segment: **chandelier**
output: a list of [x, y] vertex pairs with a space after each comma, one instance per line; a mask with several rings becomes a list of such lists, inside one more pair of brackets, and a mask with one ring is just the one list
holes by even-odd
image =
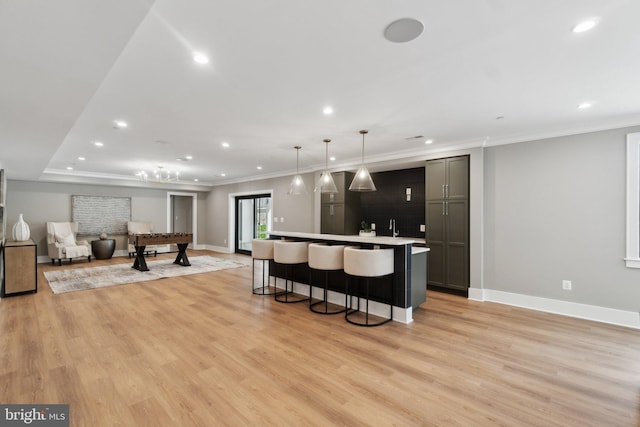
[[143, 170], [136, 173], [136, 175], [141, 181], [146, 182], [160, 182], [164, 183], [171, 182], [179, 182], [180, 174], [178, 171], [173, 172], [169, 170], [165, 170], [163, 166], [158, 166], [158, 168], [149, 173]]

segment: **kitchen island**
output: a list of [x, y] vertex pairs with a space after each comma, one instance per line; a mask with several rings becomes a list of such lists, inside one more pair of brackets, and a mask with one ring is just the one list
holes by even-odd
[[[393, 281], [393, 291], [391, 295], [391, 284], [382, 284], [376, 287], [370, 296], [371, 300], [370, 310], [373, 314], [382, 315], [389, 312], [387, 302], [393, 298], [393, 320], [405, 323], [413, 322], [412, 313], [422, 301], [412, 301], [412, 295], [424, 295], [424, 292], [412, 292], [412, 281], [420, 283], [414, 283], [414, 287], [426, 288], [426, 256], [416, 258], [425, 260], [425, 267], [418, 270], [425, 272], [424, 277], [412, 275], [412, 255], [426, 253], [430, 249], [423, 247], [414, 247], [414, 243], [423, 243], [423, 239], [400, 238], [400, 237], [341, 235], [278, 231], [273, 231], [269, 233], [271, 239], [284, 239], [288, 240], [350, 245], [365, 248], [394, 248], [394, 277], [381, 280]], [[345, 276], [344, 272], [337, 272], [331, 276], [330, 291], [330, 302], [340, 305], [345, 305], [344, 296], [342, 292]], [[309, 268], [305, 265], [297, 267], [294, 271], [295, 292], [305, 295], [309, 295]], [[271, 274], [279, 278], [284, 278], [284, 269], [272, 263], [270, 267]]]

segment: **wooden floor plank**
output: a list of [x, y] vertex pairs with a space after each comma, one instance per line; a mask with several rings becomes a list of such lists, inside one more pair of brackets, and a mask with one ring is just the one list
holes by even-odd
[[[284, 304], [251, 293], [251, 268], [247, 267], [56, 295], [52, 294], [43, 275], [44, 271], [132, 262], [125, 257], [61, 267], [39, 264], [39, 293], [0, 299], [0, 403], [69, 403], [72, 426], [182, 425], [187, 426], [233, 425], [456, 426], [603, 426], [638, 426], [640, 418], [640, 331], [491, 303], [482, 303], [451, 295], [431, 292], [409, 326], [393, 322], [377, 328], [362, 328], [346, 323], [343, 316], [324, 316], [309, 312], [307, 304]], [[250, 266], [250, 257], [190, 250], [189, 257], [202, 254], [238, 260]], [[157, 257], [171, 260], [172, 254]]]

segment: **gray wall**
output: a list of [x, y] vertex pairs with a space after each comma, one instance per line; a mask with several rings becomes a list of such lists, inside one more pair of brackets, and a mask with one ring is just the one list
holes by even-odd
[[[471, 154], [471, 245], [471, 287], [527, 295], [636, 312], [640, 310], [640, 270], [625, 268], [625, 198], [626, 133], [640, 132], [640, 126], [515, 144], [430, 154], [426, 158]], [[157, 231], [166, 231], [166, 191], [160, 190], [87, 185], [8, 181], [7, 199], [8, 231], [22, 212], [42, 255], [46, 255], [44, 222], [55, 220], [65, 221], [71, 218], [70, 196], [74, 194], [132, 196], [132, 219], [153, 221]], [[274, 217], [285, 217], [285, 222], [272, 225], [278, 230], [311, 232], [319, 230], [319, 197], [313, 192], [314, 176], [307, 173], [304, 177], [309, 194], [305, 196], [287, 196], [291, 176], [214, 187], [210, 193], [198, 193], [198, 243], [223, 248], [229, 246], [229, 195], [273, 191]], [[566, 279], [573, 282], [573, 291], [562, 291], [561, 281]], [[118, 242], [118, 249], [125, 249], [124, 242]]]
[[[70, 221], [72, 216], [71, 207], [71, 195], [111, 196], [123, 196], [132, 198], [132, 220], [149, 221], [153, 223], [154, 231], [165, 232], [167, 220], [167, 190], [74, 184], [46, 183], [8, 180], [7, 187], [7, 229], [9, 233], [21, 212], [31, 231], [31, 237], [38, 246], [38, 255], [47, 255], [46, 240], [46, 221]], [[126, 250], [126, 236], [109, 236], [116, 239], [116, 250]], [[199, 206], [199, 223], [203, 223], [199, 232], [206, 233], [205, 210], [200, 217], [201, 210]], [[198, 197], [199, 205], [204, 204], [205, 196]], [[84, 236], [90, 241], [98, 236]]]
[[[484, 167], [485, 190], [484, 207], [485, 220], [484, 235], [484, 288], [630, 311], [640, 311], [640, 270], [626, 268], [625, 264], [626, 134], [640, 131], [640, 127], [635, 127], [486, 148]], [[573, 291], [563, 291], [561, 285], [563, 279], [573, 281]]]
[[208, 244], [218, 247], [229, 247], [229, 230], [233, 225], [233, 218], [229, 219], [229, 194], [258, 194], [269, 190], [273, 190], [273, 217], [283, 217], [286, 221], [273, 224], [273, 229], [283, 231], [313, 232], [314, 228], [314, 174], [302, 174], [308, 193], [307, 195], [293, 196], [287, 194], [293, 176], [281, 177], [214, 187], [206, 199], [207, 212], [209, 219], [207, 223], [207, 233], [203, 236]]

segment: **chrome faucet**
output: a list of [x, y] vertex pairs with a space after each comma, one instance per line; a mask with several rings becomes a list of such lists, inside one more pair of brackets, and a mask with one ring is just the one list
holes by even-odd
[[394, 219], [390, 219], [389, 230], [392, 230], [392, 237], [396, 237], [399, 235], [399, 231], [396, 231], [396, 220]]

